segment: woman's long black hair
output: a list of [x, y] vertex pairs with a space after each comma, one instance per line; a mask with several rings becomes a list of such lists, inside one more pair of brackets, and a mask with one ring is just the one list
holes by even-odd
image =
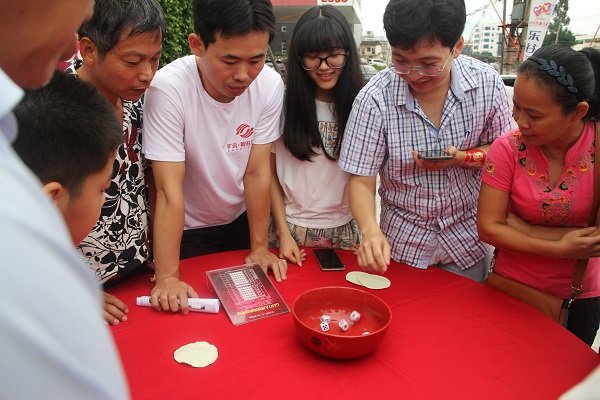
[[[299, 160], [310, 161], [311, 157], [317, 154], [314, 149], [320, 147], [328, 158], [334, 160], [338, 158], [344, 131], [354, 99], [364, 84], [360, 68], [360, 63], [355, 42], [349, 25], [340, 11], [335, 7], [326, 5], [313, 7], [304, 13], [295, 27], [288, 50], [287, 75], [287, 87], [285, 99], [285, 118], [283, 130], [284, 143], [288, 150]], [[324, 148], [318, 126], [315, 100], [316, 96], [316, 85], [300, 62], [300, 58], [308, 53], [331, 52], [336, 49], [343, 49], [349, 53], [346, 63], [335, 86], [332, 90], [334, 113], [338, 123], [338, 139], [332, 155], [328, 153]]]

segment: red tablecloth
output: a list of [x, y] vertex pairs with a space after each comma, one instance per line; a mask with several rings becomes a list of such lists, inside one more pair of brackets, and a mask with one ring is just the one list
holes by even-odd
[[[135, 307], [135, 297], [150, 294], [150, 274], [141, 274], [111, 290], [130, 306], [129, 320], [111, 329], [122, 359], [133, 399], [232, 399], [236, 397], [258, 399], [317, 399], [324, 398], [376, 399], [393, 398], [420, 399], [554, 399], [580, 380], [599, 364], [600, 357], [582, 342], [536, 310], [500, 293], [464, 278], [435, 268], [420, 270], [393, 263], [386, 275], [392, 282], [391, 288], [373, 292], [387, 302], [393, 312], [393, 319], [387, 335], [377, 351], [362, 358], [342, 361], [325, 358], [309, 350], [296, 338], [291, 313], [234, 327], [223, 309], [217, 314], [191, 313], [187, 316], [155, 312], [152, 308]], [[291, 309], [295, 298], [304, 291], [315, 287], [337, 285], [357, 287], [345, 281], [345, 273], [358, 269], [354, 255], [343, 251], [339, 252], [348, 269], [342, 272], [322, 272], [308, 249], [308, 260], [302, 268], [290, 264], [287, 282], [275, 284]], [[210, 255], [181, 261], [181, 278], [192, 285], [201, 297], [216, 297], [206, 286], [205, 270], [243, 264], [246, 251]], [[179, 346], [196, 341], [208, 341], [218, 347], [219, 359], [207, 368], [195, 368], [174, 362], [173, 353]]]

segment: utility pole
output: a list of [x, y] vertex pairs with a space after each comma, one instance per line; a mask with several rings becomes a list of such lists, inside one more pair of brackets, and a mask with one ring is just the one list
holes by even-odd
[[500, 72], [499, 70], [500, 74], [504, 74], [505, 52], [505, 46], [507, 46], [506, 29], [507, 29], [506, 20], [506, 0], [503, 0], [503, 6], [502, 27], [503, 27], [502, 32], [501, 53]]
[[594, 42], [596, 41], [597, 35], [600, 30], [600, 24], [599, 24], [597, 29], [595, 33], [590, 42], [590, 47], [593, 47]]

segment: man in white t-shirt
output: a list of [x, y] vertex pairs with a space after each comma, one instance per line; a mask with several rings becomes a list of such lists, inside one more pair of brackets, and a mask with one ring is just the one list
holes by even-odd
[[251, 249], [245, 262], [259, 262], [265, 269], [271, 268], [276, 281], [286, 280], [287, 264], [268, 250], [270, 160], [271, 143], [280, 136], [279, 124], [283, 95], [282, 79], [269, 68], [263, 68], [268, 44], [274, 35], [275, 17], [269, 0], [204, 0], [193, 2], [194, 32], [187, 39], [193, 54], [174, 61], [158, 71], [145, 96], [143, 153], [152, 163], [157, 194], [153, 223], [153, 246], [156, 269], [156, 283], [152, 293], [152, 303], [157, 310], [188, 313], [187, 297], [198, 297], [193, 288], [178, 278], [179, 259], [215, 252], [239, 249]]
[[0, 185], [2, 192], [0, 199], [0, 352], [0, 397], [4, 399], [29, 399], [46, 398], [69, 399], [127, 399], [128, 394], [124, 376], [112, 338], [102, 318], [100, 291], [90, 271], [77, 256], [63, 220], [47, 195], [42, 191], [41, 184], [16, 155], [10, 144], [16, 134], [16, 120], [11, 110], [24, 94], [20, 88], [36, 88], [49, 82], [59, 61], [75, 51], [77, 27], [92, 15], [93, 0], [0, 0]]

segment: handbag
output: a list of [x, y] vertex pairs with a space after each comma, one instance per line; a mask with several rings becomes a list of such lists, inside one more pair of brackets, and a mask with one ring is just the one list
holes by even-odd
[[574, 277], [569, 298], [565, 299], [542, 291], [524, 284], [505, 277], [491, 270], [488, 276], [484, 282], [484, 285], [501, 291], [511, 296], [540, 310], [553, 320], [564, 326], [568, 310], [571, 304], [581, 292], [582, 288], [581, 283], [587, 265], [588, 259], [579, 260]]
[[[493, 263], [487, 278], [483, 283], [487, 286], [503, 292], [513, 297], [538, 309], [555, 321], [564, 326], [566, 321], [568, 310], [572, 303], [582, 291], [582, 281], [589, 259], [581, 259], [577, 261], [577, 265], [571, 286], [571, 292], [568, 298], [566, 299], [550, 294], [503, 276], [493, 271]], [[599, 180], [600, 174], [596, 165], [594, 165], [594, 188], [592, 214], [590, 220], [590, 226], [596, 225], [597, 220], [597, 214], [599, 199]], [[600, 122], [596, 122], [595, 127], [595, 154], [600, 155], [598, 151], [600, 140]]]

